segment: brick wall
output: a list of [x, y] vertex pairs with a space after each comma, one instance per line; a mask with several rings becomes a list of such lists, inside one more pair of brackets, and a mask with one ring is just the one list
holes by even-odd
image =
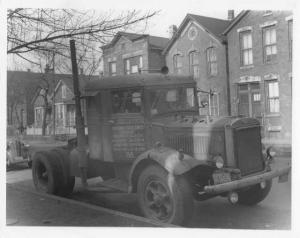
[[165, 59], [163, 55], [162, 54], [162, 50], [154, 50], [154, 49], [149, 51], [149, 67], [150, 73], [152, 70], [155, 71], [157, 70], [160, 71], [162, 67], [166, 65]]
[[[272, 14], [268, 15], [263, 11], [251, 11], [235, 26], [234, 26], [228, 34], [229, 65], [230, 73], [231, 107], [233, 116], [238, 114], [238, 95], [237, 86], [243, 76], [252, 76], [260, 79], [259, 83], [260, 87], [262, 112], [262, 119], [264, 127], [265, 137], [275, 137], [279, 139], [291, 139], [291, 105], [292, 105], [291, 90], [292, 80], [291, 82], [292, 63], [289, 57], [288, 26], [287, 17], [293, 14], [291, 12], [283, 11], [273, 11]], [[263, 37], [262, 24], [271, 24], [277, 22], [274, 26], [276, 30], [277, 46], [277, 58], [275, 62], [269, 63], [264, 63], [263, 56]], [[248, 67], [240, 67], [240, 52], [239, 31], [244, 29], [251, 29], [252, 33], [253, 49], [253, 65]], [[269, 116], [267, 110], [266, 87], [268, 76], [269, 75], [277, 76], [279, 87], [279, 100], [280, 112]]]
[[121, 37], [112, 48], [104, 49], [103, 52], [103, 59], [104, 65], [103, 63], [104, 76], [109, 76], [109, 62], [116, 62], [116, 71], [117, 75], [124, 75], [124, 59], [129, 58], [136, 56], [140, 56], [140, 54], [143, 58], [143, 65], [142, 70], [147, 70], [148, 68], [148, 43], [147, 38], [143, 38], [140, 40], [134, 41], [132, 42], [124, 37]]
[[[173, 56], [178, 53], [182, 55], [183, 66], [182, 67], [182, 75], [190, 75], [189, 64], [189, 55], [190, 51], [196, 50], [199, 54], [199, 65], [200, 71], [199, 73], [200, 77], [196, 79], [198, 87], [202, 90], [206, 91], [213, 90], [219, 92], [219, 108], [220, 116], [227, 115], [227, 99], [226, 76], [226, 63], [225, 46], [215, 37], [209, 34], [205, 31], [201, 29], [196, 25], [192, 24], [191, 26], [187, 25], [187, 28], [195, 26], [198, 32], [196, 37], [192, 40], [189, 39], [188, 34], [188, 30], [183, 30], [181, 35], [177, 39], [168, 51], [166, 55], [166, 63], [169, 69], [169, 73], [174, 73], [173, 60]], [[218, 72], [216, 76], [208, 76], [206, 54], [206, 49], [213, 46], [216, 48]]]

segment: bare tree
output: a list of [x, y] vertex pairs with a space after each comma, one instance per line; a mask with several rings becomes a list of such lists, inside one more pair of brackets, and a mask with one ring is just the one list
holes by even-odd
[[[107, 43], [119, 30], [132, 30], [132, 28], [138, 26], [143, 30], [147, 25], [147, 20], [159, 13], [155, 11], [146, 13], [135, 10], [117, 13], [112, 11], [106, 12], [101, 12], [92, 10], [84, 11], [69, 9], [37, 9], [19, 8], [15, 9], [8, 9], [7, 14], [7, 54], [16, 56], [28, 62], [42, 73], [39, 93], [43, 100], [44, 104], [42, 128], [42, 134], [45, 135], [48, 113], [50, 108], [49, 95], [51, 85], [49, 68], [56, 72], [71, 72], [69, 45], [69, 39], [71, 38], [76, 40], [78, 60], [77, 59], [78, 66], [82, 72], [87, 75], [91, 75], [95, 74], [101, 59], [101, 51], [100, 46]], [[45, 65], [48, 65], [48, 71], [44, 71]]]
[[56, 56], [69, 57], [69, 53], [68, 40], [71, 38], [76, 40], [77, 50], [79, 56], [78, 59], [83, 64], [87, 61], [89, 66], [91, 62], [98, 62], [101, 55], [100, 46], [108, 42], [115, 33], [120, 30], [127, 30], [134, 26], [141, 23], [145, 26], [148, 20], [159, 12], [148, 12], [144, 13], [135, 10], [118, 13], [112, 11], [108, 12], [98, 12], [93, 10], [83, 11], [68, 9], [29, 9], [19, 8], [17, 9], [9, 9], [7, 12], [7, 21], [8, 27], [7, 32], [7, 54], [14, 54], [23, 59], [33, 64], [39, 65], [34, 56], [35, 52], [54, 52]]

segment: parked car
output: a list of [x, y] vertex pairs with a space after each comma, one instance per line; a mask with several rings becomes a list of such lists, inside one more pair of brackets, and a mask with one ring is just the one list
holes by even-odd
[[30, 161], [28, 150], [29, 152], [29, 145], [25, 143], [22, 139], [22, 134], [21, 136], [17, 129], [12, 126], [7, 126], [7, 136], [6, 157], [6, 167], [7, 169], [11, 167], [12, 165], [22, 163], [27, 163], [28, 166], [31, 167], [32, 162]]

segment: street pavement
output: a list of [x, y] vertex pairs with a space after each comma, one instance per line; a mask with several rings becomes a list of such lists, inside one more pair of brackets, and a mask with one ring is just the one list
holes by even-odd
[[[187, 227], [208, 228], [239, 229], [248, 229], [287, 230], [291, 229], [291, 176], [289, 176], [289, 181], [285, 183], [278, 183], [277, 179], [273, 179], [273, 186], [271, 191], [267, 198], [259, 204], [251, 207], [238, 205], [230, 205], [226, 198], [218, 197], [202, 202], [195, 202], [194, 216]], [[97, 207], [102, 207], [127, 214], [131, 214], [135, 217], [141, 215], [137, 206], [137, 199], [134, 194], [112, 193], [89, 193], [80, 191], [79, 180], [76, 180], [74, 192], [70, 199]], [[30, 202], [25, 199], [17, 199], [14, 197], [22, 197], [19, 193], [28, 194], [35, 193], [31, 177], [31, 170], [24, 168], [24, 169], [8, 171], [7, 176], [7, 216], [16, 217], [21, 216], [16, 212], [26, 203], [30, 211]], [[155, 226], [152, 224], [137, 223], [115, 219], [108, 219], [105, 216], [105, 222], [101, 223], [101, 216], [89, 209], [84, 209], [79, 211], [80, 216], [69, 216], [69, 219], [61, 215], [60, 221], [54, 221], [48, 213], [44, 214], [42, 210], [40, 216], [44, 215], [46, 217], [39, 219], [39, 223], [34, 225], [70, 226], [68, 225], [81, 226], [88, 226], [89, 222], [82, 222], [84, 219], [93, 220], [93, 226]], [[15, 225], [26, 224], [30, 225], [34, 223], [31, 219], [29, 212]], [[281, 167], [291, 162], [289, 158], [281, 158], [276, 161], [277, 166]], [[76, 206], [70, 206], [70, 211], [66, 211], [62, 214], [72, 213]], [[17, 208], [13, 205], [19, 201], [22, 201]], [[56, 204], [54, 210], [65, 206], [59, 206]], [[100, 219], [93, 219], [98, 216]]]
[[7, 174], [6, 199], [6, 224], [9, 226], [65, 226], [98, 227], [174, 227], [171, 225], [165, 224], [147, 219], [142, 217], [129, 214], [82, 202], [71, 199], [64, 198], [46, 194], [42, 194], [35, 191], [33, 185], [31, 178], [31, 170], [21, 165], [16, 165], [14, 170], [9, 171]]

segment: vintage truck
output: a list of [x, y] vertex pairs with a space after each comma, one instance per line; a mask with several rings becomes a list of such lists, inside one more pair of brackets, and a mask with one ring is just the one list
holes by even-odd
[[[261, 141], [261, 125], [255, 118], [225, 117], [212, 121], [209, 117], [199, 115], [199, 104], [197, 98], [197, 91], [196, 82], [190, 77], [156, 74], [139, 74], [129, 76], [116, 76], [87, 82], [82, 97], [86, 99], [87, 107], [88, 142], [86, 147], [87, 163], [87, 177], [91, 178], [101, 176], [103, 180], [98, 186], [109, 186], [127, 193], [137, 193], [138, 200], [141, 211], [145, 217], [179, 225], [186, 223], [193, 214], [193, 206], [194, 200], [202, 201], [217, 196], [227, 197], [231, 203], [237, 203], [245, 205], [255, 205], [264, 199], [268, 194], [271, 188], [273, 178], [278, 177], [282, 181], [286, 181], [290, 167], [280, 168], [272, 171], [270, 164], [274, 155], [272, 148], [263, 149]], [[78, 157], [72, 156], [72, 152], [76, 146], [76, 138], [63, 148], [56, 148], [50, 151], [41, 151], [34, 154], [32, 169], [34, 183], [37, 190], [63, 196], [69, 195], [72, 191], [74, 186], [74, 177], [80, 176]], [[96, 187], [87, 187], [87, 190], [96, 191]]]

